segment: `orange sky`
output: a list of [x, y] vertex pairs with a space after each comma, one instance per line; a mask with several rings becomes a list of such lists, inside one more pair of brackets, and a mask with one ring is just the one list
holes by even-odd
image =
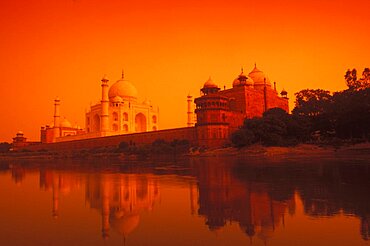
[[147, 98], [160, 107], [160, 129], [186, 126], [186, 97], [189, 92], [197, 97], [200, 88], [210, 75], [220, 87], [229, 87], [242, 66], [249, 72], [253, 67], [254, 61], [278, 86], [278, 90], [285, 88], [289, 93], [293, 108], [293, 93], [305, 88], [321, 88], [333, 91], [345, 88], [343, 76], [347, 69], [355, 67], [362, 71], [364, 67], [369, 67], [370, 47], [370, 34], [368, 30], [370, 25], [370, 1], [366, 0], [278, 0], [203, 0], [170, 1], [160, 0], [14, 0], [0, 2], [0, 28], [1, 36], [0, 55], [0, 68], [2, 79], [2, 87], [0, 101], [0, 141], [9, 141], [21, 129], [30, 140], [39, 140], [39, 127], [52, 121], [53, 111], [53, 99], [58, 95], [61, 99], [61, 114], [74, 123], [84, 126], [84, 112], [89, 105], [100, 100], [100, 79], [106, 73], [111, 84], [120, 78], [121, 68], [125, 69], [125, 77], [137, 87], [141, 100]]

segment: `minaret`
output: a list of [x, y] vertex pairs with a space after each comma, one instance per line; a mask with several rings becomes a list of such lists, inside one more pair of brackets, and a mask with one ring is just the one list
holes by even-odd
[[60, 125], [60, 100], [58, 96], [54, 101], [55, 102], [54, 105], [54, 127], [59, 127]]
[[109, 131], [109, 107], [108, 88], [108, 83], [109, 79], [108, 79], [105, 74], [101, 81], [102, 91], [101, 110], [101, 122], [100, 120], [101, 125], [100, 127], [101, 133], [105, 134], [105, 133]]
[[188, 116], [187, 125], [188, 127], [192, 127], [194, 125], [193, 121], [194, 115], [193, 117], [192, 103], [193, 99], [192, 101], [192, 96], [189, 94], [188, 93], [187, 100], [187, 107], [188, 105], [187, 116]]
[[55, 142], [57, 137], [60, 137], [60, 100], [58, 96], [54, 101], [54, 133], [53, 142]]
[[267, 101], [267, 91], [266, 82], [266, 78], [264, 78], [264, 112], [266, 112], [268, 108]]

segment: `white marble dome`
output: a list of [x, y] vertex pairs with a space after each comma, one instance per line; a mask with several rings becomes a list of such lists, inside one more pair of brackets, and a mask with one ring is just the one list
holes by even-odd
[[123, 99], [137, 99], [137, 97], [138, 93], [136, 88], [128, 81], [123, 79], [120, 79], [111, 86], [108, 93], [109, 99], [111, 100], [117, 96], [122, 98]]

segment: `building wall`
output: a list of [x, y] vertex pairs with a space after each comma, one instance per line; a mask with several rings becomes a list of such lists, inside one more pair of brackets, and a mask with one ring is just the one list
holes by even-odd
[[[230, 109], [237, 112], [244, 113], [246, 118], [261, 117], [265, 111], [265, 107], [264, 90], [257, 90], [252, 87], [241, 86], [219, 91], [218, 94], [227, 97], [231, 99], [230, 104]], [[267, 109], [278, 107], [283, 109], [287, 112], [289, 112], [288, 99], [286, 98], [279, 97], [277, 92], [270, 87], [268, 85], [266, 88], [266, 97]]]
[[[158, 130], [158, 110], [153, 107], [152, 105], [142, 104], [130, 101], [124, 101], [123, 103], [119, 103], [109, 102], [109, 124], [111, 132], [116, 132], [116, 134], [123, 134], [139, 132], [148, 131]], [[100, 124], [101, 104], [98, 104], [91, 107], [90, 111], [86, 113], [86, 129], [88, 133], [100, 132]], [[152, 117], [155, 116], [156, 120], [154, 122]], [[142, 119], [141, 124], [140, 119]], [[136, 116], [141, 115], [138, 117]]]
[[189, 141], [192, 145], [197, 145], [197, 140], [195, 127], [187, 127], [185, 128], [178, 128], [166, 130], [154, 131], [142, 133], [127, 134], [104, 137], [99, 137], [86, 139], [61, 142], [40, 144], [31, 146], [27, 146], [26, 149], [33, 150], [42, 150], [42, 149], [59, 151], [64, 150], [66, 151], [78, 149], [89, 149], [103, 147], [116, 147], [122, 142], [126, 142], [130, 144], [140, 145], [149, 144], [153, 142], [158, 139], [162, 139], [166, 141], [172, 141], [176, 139], [185, 139]]
[[196, 127], [197, 139], [197, 145], [201, 147], [215, 148], [227, 145], [230, 141], [229, 140], [229, 126], [220, 124], [221, 125], [212, 124], [214, 125], [210, 125], [198, 126]]
[[[277, 92], [269, 86], [264, 86], [257, 89], [246, 86], [238, 86], [230, 89], [218, 91], [219, 92], [206, 92], [205, 95], [195, 99], [196, 106], [197, 122], [196, 126], [197, 130], [198, 145], [212, 148], [215, 147], [221, 147], [230, 142], [230, 135], [243, 125], [245, 118], [261, 117], [266, 110], [277, 107], [281, 108], [287, 112], [289, 112], [288, 103], [288, 99], [286, 98], [279, 97]], [[225, 132], [228, 134], [220, 134]], [[203, 90], [207, 89], [205, 86]]]

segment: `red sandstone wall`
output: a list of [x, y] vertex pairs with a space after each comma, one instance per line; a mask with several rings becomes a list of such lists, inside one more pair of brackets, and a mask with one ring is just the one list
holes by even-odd
[[44, 149], [49, 150], [65, 150], [84, 149], [88, 149], [104, 147], [116, 147], [122, 142], [133, 143], [137, 145], [149, 144], [158, 139], [162, 139], [166, 141], [171, 141], [175, 139], [184, 139], [188, 140], [192, 144], [197, 145], [196, 132], [194, 127], [188, 127], [184, 128], [180, 128], [148, 132], [131, 134], [120, 135], [104, 137], [87, 139], [64, 142], [41, 144], [31, 146], [27, 146], [26, 149], [31, 150], [40, 150]]
[[198, 146], [205, 146], [209, 148], [213, 148], [220, 147], [228, 143], [229, 135], [229, 127], [226, 125], [206, 125], [204, 126], [200, 126], [196, 127]]
[[288, 99], [280, 97], [277, 94], [274, 90], [270, 89], [271, 90], [267, 90], [267, 107], [268, 109], [277, 107], [281, 108], [287, 112], [288, 114], [289, 112]]
[[231, 110], [237, 111], [241, 111], [244, 113], [246, 110], [246, 99], [245, 94], [246, 96], [245, 89], [246, 91], [245, 87], [236, 87], [234, 88], [229, 89], [225, 90], [222, 90], [218, 92], [220, 95], [225, 96], [229, 98], [234, 98], [235, 100], [235, 101], [231, 106]]
[[246, 101], [244, 102], [246, 105], [246, 117], [249, 118], [257, 117], [261, 117], [264, 111], [264, 92], [260, 90], [256, 90], [252, 88], [248, 88], [246, 91]]
[[[224, 96], [231, 98], [235, 98], [235, 102], [231, 110], [245, 113], [245, 117], [250, 118], [257, 117], [261, 117], [265, 111], [264, 90], [257, 90], [253, 88], [243, 87], [237, 87], [226, 90], [220, 91], [219, 93]], [[276, 91], [269, 87], [267, 87], [266, 92], [267, 101], [266, 99], [267, 109], [278, 107], [283, 109], [287, 112], [289, 112], [288, 99], [283, 98], [279, 97]]]

